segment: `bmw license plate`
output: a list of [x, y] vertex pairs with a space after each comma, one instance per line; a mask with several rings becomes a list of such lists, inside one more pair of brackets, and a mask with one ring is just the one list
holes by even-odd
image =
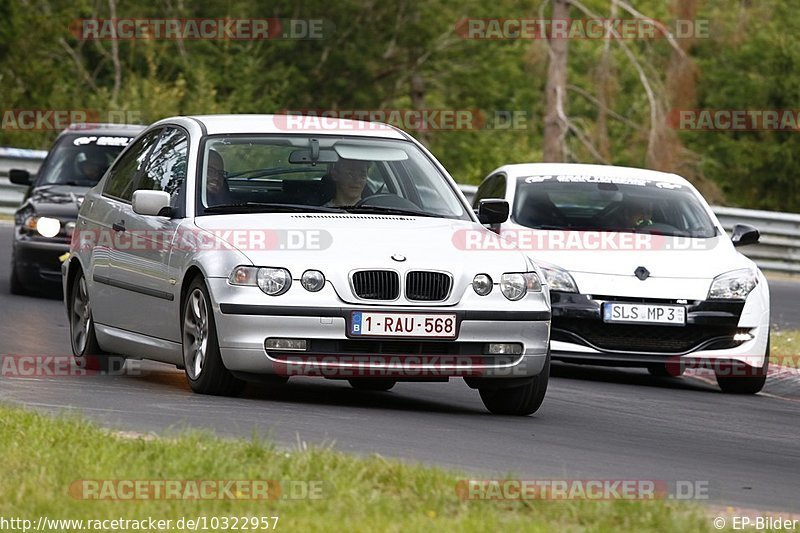
[[352, 313], [349, 330], [351, 336], [411, 337], [447, 338], [451, 339], [457, 336], [457, 320], [455, 314], [396, 313], [374, 312], [364, 312], [358, 311]]
[[680, 306], [676, 306], [645, 304], [638, 304], [606, 302], [602, 308], [603, 321], [609, 323], [628, 323], [657, 324], [679, 326], [684, 326], [686, 323], [686, 311], [684, 307]]

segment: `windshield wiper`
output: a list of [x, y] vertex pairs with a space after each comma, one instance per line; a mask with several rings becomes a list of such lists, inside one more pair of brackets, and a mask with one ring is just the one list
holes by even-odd
[[451, 218], [445, 215], [410, 209], [396, 208], [377, 206], [343, 206], [342, 209], [350, 213], [376, 213], [400, 215], [415, 216], [441, 218]]
[[247, 203], [231, 204], [224, 204], [216, 205], [204, 208], [205, 213], [221, 212], [230, 213], [234, 213], [238, 211], [286, 212], [318, 212], [341, 213], [345, 212], [343, 209], [331, 207], [299, 204], [266, 203], [248, 202]]

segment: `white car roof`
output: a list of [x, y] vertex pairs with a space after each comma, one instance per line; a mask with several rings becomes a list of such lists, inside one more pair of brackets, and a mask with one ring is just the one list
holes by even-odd
[[521, 177], [549, 175], [586, 175], [602, 177], [635, 178], [679, 184], [686, 186], [690, 185], [687, 180], [675, 174], [646, 169], [608, 165], [565, 163], [532, 163], [528, 164], [514, 164], [506, 165], [495, 170], [491, 173], [505, 172], [512, 180]]
[[401, 139], [409, 138], [400, 130], [387, 124], [346, 119], [303, 115], [235, 114], [227, 115], [201, 115], [186, 117], [173, 117], [158, 122], [180, 122], [188, 118], [201, 122], [209, 135], [228, 134], [302, 134], [325, 135], [341, 135]]

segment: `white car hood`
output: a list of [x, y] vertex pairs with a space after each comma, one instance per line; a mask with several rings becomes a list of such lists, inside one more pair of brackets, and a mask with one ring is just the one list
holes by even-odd
[[[195, 225], [210, 232], [244, 254], [254, 265], [288, 268], [295, 279], [306, 269], [319, 269], [338, 287], [347, 286], [348, 274], [354, 269], [392, 269], [402, 273], [417, 269], [446, 271], [453, 274], [455, 287], [465, 287], [477, 273], [487, 273], [498, 283], [503, 272], [523, 272], [529, 270], [528, 262], [524, 254], [519, 251], [465, 250], [458, 236], [470, 230], [488, 234], [487, 239], [500, 239], [478, 224], [470, 221], [426, 217], [341, 214], [272, 214], [244, 214], [197, 217]], [[250, 233], [266, 233], [268, 245], [261, 250], [240, 239]], [[310, 241], [319, 245], [294, 245], [301, 241]]]
[[[536, 263], [544, 266], [553, 265], [569, 271], [582, 294], [591, 294], [676, 299], [705, 299], [712, 280], [720, 274], [741, 268], [755, 268], [755, 263], [736, 251], [729, 239], [724, 234], [711, 239], [691, 239], [658, 236], [647, 245], [629, 246], [625, 249], [595, 246], [596, 240], [579, 240], [587, 236], [582, 232], [536, 231], [544, 235], [542, 240], [529, 238], [526, 242], [529, 246], [520, 245]], [[611, 242], [622, 243], [634, 234], [610, 233]], [[637, 278], [635, 272], [640, 266], [648, 269], [649, 275], [644, 281]], [[534, 230], [522, 228], [523, 234]], [[520, 231], [520, 227], [513, 227], [514, 231]], [[512, 238], [519, 239], [519, 233]]]

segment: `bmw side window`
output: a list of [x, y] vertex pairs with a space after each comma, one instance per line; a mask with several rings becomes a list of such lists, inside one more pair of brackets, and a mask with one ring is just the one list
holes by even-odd
[[181, 129], [170, 127], [165, 129], [157, 143], [150, 158], [136, 190], [156, 190], [170, 192], [173, 207], [177, 206], [180, 193], [186, 178], [187, 172], [188, 140], [186, 135]]
[[130, 202], [132, 197], [136, 180], [143, 168], [149, 153], [162, 130], [158, 129], [150, 132], [136, 142], [109, 170], [103, 191], [104, 195], [124, 201]]

